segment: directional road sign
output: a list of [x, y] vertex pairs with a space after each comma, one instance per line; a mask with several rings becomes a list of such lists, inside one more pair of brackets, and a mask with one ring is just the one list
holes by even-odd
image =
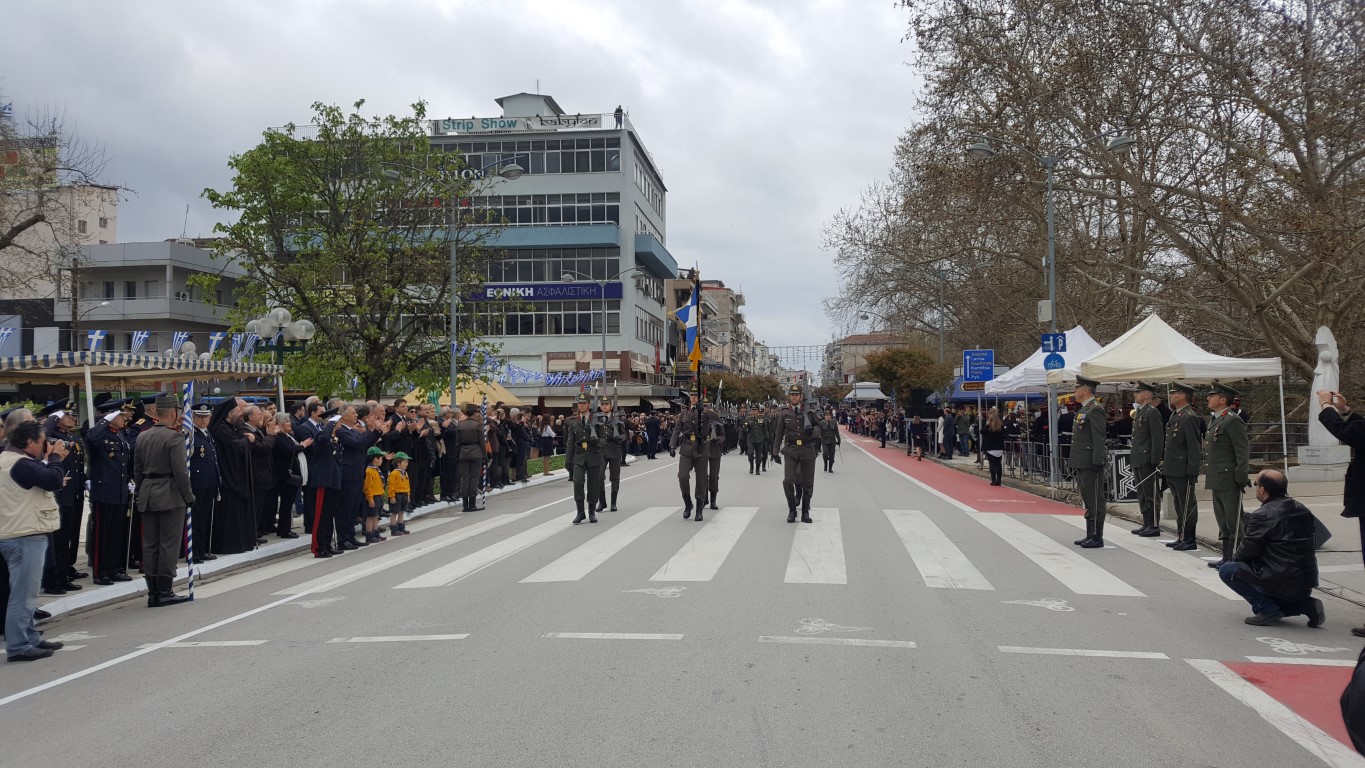
[[1062, 355], [1053, 352], [1045, 357], [1043, 364], [1044, 370], [1062, 370], [1065, 366], [1065, 361]]
[[962, 369], [964, 382], [986, 382], [994, 379], [994, 351], [990, 349], [963, 350], [963, 362]]
[[1041, 335], [1041, 347], [1042, 351], [1050, 353], [1063, 353], [1067, 351], [1066, 336], [1064, 333], [1046, 333]]
[[967, 392], [978, 391], [984, 391], [985, 382], [964, 382], [961, 387], [962, 391]]

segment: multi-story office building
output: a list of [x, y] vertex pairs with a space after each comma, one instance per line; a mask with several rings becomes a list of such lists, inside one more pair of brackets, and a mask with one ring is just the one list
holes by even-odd
[[[503, 113], [499, 117], [432, 120], [430, 141], [436, 150], [462, 152], [473, 175], [515, 162], [525, 173], [516, 180], [491, 179], [481, 184], [472, 206], [499, 213], [506, 224], [492, 245], [502, 253], [489, 264], [483, 300], [514, 297], [518, 304], [500, 317], [481, 317], [489, 338], [501, 344], [501, 356], [511, 364], [527, 370], [551, 373], [601, 369], [603, 365], [602, 332], [606, 333], [605, 367], [608, 381], [619, 381], [622, 405], [637, 405], [644, 399], [662, 406], [675, 391], [657, 371], [669, 356], [669, 297], [664, 284], [677, 273], [677, 264], [665, 246], [667, 226], [666, 189], [659, 170], [628, 116], [609, 113], [567, 114], [551, 96], [523, 93], [496, 99]], [[522, 399], [552, 407], [568, 406], [573, 396], [560, 388], [512, 383], [507, 386]]]
[[702, 280], [703, 294], [710, 298], [717, 311], [710, 325], [715, 330], [715, 343], [704, 351], [706, 358], [724, 370], [744, 375], [751, 375], [754, 370], [754, 341], [742, 310], [745, 300], [743, 293], [728, 287], [720, 280]]

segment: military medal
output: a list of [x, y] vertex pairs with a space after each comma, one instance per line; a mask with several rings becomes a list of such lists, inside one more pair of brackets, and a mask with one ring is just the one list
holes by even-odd
[[584, 440], [581, 444], [582, 449], [587, 449], [588, 447], [588, 442]]

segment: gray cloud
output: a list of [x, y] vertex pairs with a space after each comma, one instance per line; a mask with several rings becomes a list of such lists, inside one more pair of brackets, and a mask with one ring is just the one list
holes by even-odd
[[889, 169], [894, 140], [910, 119], [917, 81], [905, 62], [913, 53], [901, 40], [907, 17], [891, 4], [827, 0], [641, 2], [627, 0], [478, 3], [466, 2], [53, 2], [24, 0], [6, 5], [7, 41], [0, 55], [0, 92], [21, 113], [48, 107], [63, 109], [71, 126], [109, 149], [108, 179], [137, 191], [120, 209], [120, 238], [128, 242], [178, 236], [188, 202], [188, 234], [209, 234], [218, 216], [198, 197], [202, 188], [227, 186], [226, 158], [255, 144], [263, 128], [306, 119], [313, 100], [347, 104], [364, 97], [373, 113], [401, 113], [415, 100], [426, 99], [434, 116], [496, 115], [495, 97], [540, 86], [570, 111], [608, 111], [623, 103], [661, 169], [669, 192], [668, 247], [683, 265], [699, 264], [705, 276], [745, 288], [749, 321], [757, 337], [775, 345], [819, 344], [831, 338], [820, 299], [837, 291], [829, 254], [820, 249], [820, 227], [838, 207], [855, 202], [863, 186]]

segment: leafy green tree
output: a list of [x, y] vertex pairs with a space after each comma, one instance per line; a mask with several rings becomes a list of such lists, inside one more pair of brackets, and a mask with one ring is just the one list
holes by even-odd
[[884, 388], [894, 388], [901, 405], [909, 404], [913, 390], [939, 390], [952, 381], [952, 368], [937, 361], [937, 353], [916, 347], [894, 347], [870, 353], [866, 357], [866, 371]]
[[[349, 113], [336, 106], [314, 102], [312, 124], [266, 130], [261, 144], [228, 160], [235, 175], [228, 190], [205, 189], [203, 196], [216, 208], [235, 214], [235, 222], [218, 224], [217, 257], [238, 262], [248, 273], [233, 319], [237, 327], [277, 305], [317, 324], [317, 333], [303, 355], [287, 359], [290, 385], [336, 392], [351, 374], [359, 379], [364, 396], [380, 397], [386, 385], [400, 383], [443, 391], [449, 376], [448, 324], [451, 284], [451, 240], [458, 244], [458, 286], [464, 296], [481, 289], [490, 252], [485, 246], [494, 231], [485, 217], [467, 207], [476, 183], [459, 153], [433, 153], [425, 129], [425, 104], [413, 104], [411, 115], [375, 117], [362, 114], [363, 99]], [[479, 341], [475, 324], [462, 317], [459, 327], [461, 344]]]
[[748, 403], [757, 403], [782, 399], [782, 386], [776, 379], [770, 376], [749, 376], [727, 373], [723, 374], [705, 376], [703, 382], [707, 389], [709, 398], [715, 399], [717, 387], [721, 387], [721, 402], [737, 405]]

